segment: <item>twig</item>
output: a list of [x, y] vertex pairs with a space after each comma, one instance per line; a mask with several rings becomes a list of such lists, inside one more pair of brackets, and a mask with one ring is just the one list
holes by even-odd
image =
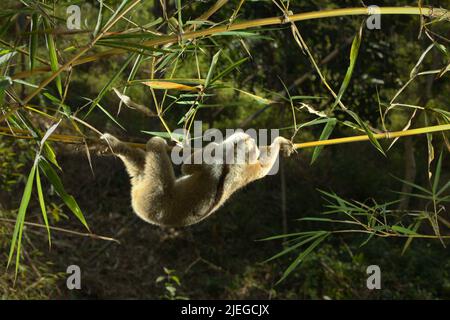
[[[103, 240], [108, 241], [112, 241], [117, 243], [120, 244], [120, 241], [116, 239], [91, 233], [85, 233], [66, 229], [58, 227], [48, 226], [52, 230], [79, 236], [88, 237], [95, 239]], [[24, 222], [25, 225], [41, 228], [47, 228], [46, 226], [41, 224], [29, 222]], [[0, 221], [10, 223], [16, 223], [16, 220], [12, 219], [4, 218], [0, 218]]]
[[[440, 125], [424, 127], [402, 131], [386, 132], [377, 134], [373, 134], [373, 138], [378, 140], [383, 139], [389, 139], [401, 137], [425, 134], [435, 132], [447, 131], [450, 130], [450, 124], [443, 124], [445, 125]], [[356, 136], [332, 139], [307, 142], [294, 144], [295, 149], [311, 148], [311, 147], [332, 145], [357, 142], [365, 141], [369, 141], [370, 137], [367, 135], [359, 135]], [[97, 138], [87, 138], [79, 136], [57, 134], [53, 134], [47, 140], [52, 141], [73, 144], [84, 144], [85, 140], [95, 142], [100, 140]], [[6, 127], [0, 127], [0, 135], [12, 137], [18, 139], [35, 139], [35, 137], [28, 135], [26, 130], [20, 129], [15, 129], [19, 135], [11, 134], [11, 129]], [[146, 145], [141, 143], [124, 142], [129, 146], [144, 149]]]
[[[194, 39], [212, 35], [228, 31], [244, 30], [250, 28], [281, 24], [286, 23], [285, 16], [272, 17], [240, 22], [230, 25], [228, 24], [207, 29], [182, 33], [183, 39]], [[345, 8], [302, 13], [289, 15], [289, 22], [301, 21], [325, 18], [358, 15], [370, 15], [370, 8], [362, 7], [360, 8]], [[448, 20], [450, 20], [450, 14], [446, 9], [434, 8], [404, 7], [379, 7], [379, 14], [386, 15], [417, 15]], [[95, 61], [99, 59], [127, 52], [127, 50], [119, 49], [113, 49], [91, 55], [81, 58], [81, 56], [91, 48], [85, 48], [55, 73], [45, 81], [45, 85], [50, 82], [65, 69], [70, 65], [75, 66]], [[180, 35], [170, 35], [166, 36], [161, 36], [151, 40], [142, 43], [146, 46], [155, 46], [178, 42]], [[18, 75], [12, 77], [17, 80]]]

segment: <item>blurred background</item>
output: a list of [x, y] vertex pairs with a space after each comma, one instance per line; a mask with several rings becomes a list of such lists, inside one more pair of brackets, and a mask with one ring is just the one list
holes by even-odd
[[[362, 1], [181, 1], [142, 1], [125, 14], [85, 56], [93, 53], [94, 61], [75, 66], [28, 101], [30, 108], [20, 110], [15, 103], [26, 100], [39, 84], [97, 36], [120, 5], [129, 6], [132, 1], [102, 1], [80, 1], [5, 0], [1, 5], [0, 34], [2, 103], [0, 118], [4, 130], [0, 142], [0, 293], [3, 299], [186, 299], [450, 299], [449, 198], [448, 134], [440, 133], [403, 138], [396, 141], [364, 142], [305, 149], [280, 163], [280, 172], [251, 184], [233, 196], [219, 211], [199, 224], [185, 228], [160, 228], [141, 221], [131, 210], [129, 179], [119, 159], [88, 154], [82, 144], [48, 142], [46, 158], [53, 152], [61, 170], [54, 166], [66, 192], [74, 197], [92, 233], [118, 240], [114, 242], [93, 237], [71, 211], [53, 183], [41, 176], [47, 221], [52, 228], [50, 250], [37, 187], [33, 189], [27, 209], [17, 264], [15, 253], [6, 271], [22, 196], [39, 147], [38, 140], [17, 137], [45, 131], [59, 119], [58, 134], [98, 136], [94, 129], [111, 133], [126, 141], [144, 143], [150, 136], [145, 130], [161, 136], [194, 120], [202, 120], [204, 128], [278, 128], [283, 136], [300, 142], [377, 132], [401, 130], [449, 123], [450, 82], [448, 73], [450, 38], [449, 21], [424, 18], [414, 15], [381, 15], [381, 29], [367, 30], [363, 16], [341, 16], [295, 23], [327, 82], [338, 92], [350, 72], [351, 78], [340, 100], [354, 115], [336, 102], [294, 37], [291, 23], [226, 32], [156, 47], [145, 47], [142, 41], [202, 28], [282, 15], [283, 6], [294, 13], [364, 6]], [[257, 241], [271, 236], [312, 231], [330, 232], [315, 248], [310, 243], [296, 248], [282, 238], [269, 241]], [[203, 85], [204, 92], [185, 92], [141, 84], [152, 79], [179, 79], [171, 82], [192, 86]], [[367, 290], [367, 266], [379, 265], [382, 272], [382, 290]], [[67, 266], [78, 265], [82, 270], [81, 290], [66, 289]], [[66, 23], [68, 5], [80, 6], [81, 30], [69, 33]], [[337, 232], [343, 224], [315, 219], [298, 220], [307, 217], [360, 222], [355, 228], [370, 232]], [[371, 1], [380, 6], [416, 6], [418, 2], [398, 1]], [[449, 8], [449, 1], [420, 1], [422, 7]], [[310, 253], [280, 282], [288, 267], [310, 247]], [[194, 22], [215, 4], [220, 4], [205, 23]], [[113, 87], [147, 111], [126, 104]], [[103, 58], [97, 53], [118, 48], [124, 52]], [[349, 72], [352, 45], [357, 54], [354, 70]], [[204, 84], [210, 70], [215, 78], [209, 87]], [[264, 261], [290, 248], [287, 253], [269, 262]], [[416, 74], [430, 70], [439, 70], [429, 74]], [[74, 121], [74, 116], [90, 125]]]

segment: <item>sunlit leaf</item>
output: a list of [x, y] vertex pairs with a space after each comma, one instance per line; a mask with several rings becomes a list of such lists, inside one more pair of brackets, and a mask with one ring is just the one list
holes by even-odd
[[143, 84], [149, 86], [150, 88], [157, 89], [169, 90], [190, 91], [199, 91], [199, 87], [194, 87], [178, 83], [167, 81], [152, 81], [150, 82], [143, 82]]
[[208, 87], [213, 75], [215, 69], [218, 61], [219, 55], [220, 57], [221, 50], [219, 50], [213, 57], [208, 73], [205, 82], [205, 88], [207, 88]]
[[21, 248], [21, 243], [22, 235], [26, 212], [31, 196], [36, 168], [36, 161], [29, 174], [25, 188], [22, 197], [18, 213], [11, 243], [10, 250], [8, 258], [7, 267], [10, 265], [15, 250], [16, 250], [16, 254], [15, 273], [17, 277], [19, 264]]

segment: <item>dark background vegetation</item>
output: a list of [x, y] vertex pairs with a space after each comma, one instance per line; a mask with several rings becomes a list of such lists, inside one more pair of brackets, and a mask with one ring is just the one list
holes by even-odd
[[[13, 268], [4, 272], [14, 223], [0, 221], [0, 293], [3, 298], [70, 298], [93, 299], [126, 298], [163, 299], [171, 297], [199, 299], [410, 299], [450, 299], [450, 251], [438, 240], [414, 240], [408, 250], [402, 254], [405, 239], [375, 238], [364, 246], [359, 246], [367, 237], [351, 234], [333, 237], [323, 243], [282, 283], [275, 285], [294, 256], [288, 256], [266, 263], [261, 263], [283, 249], [282, 241], [261, 242], [256, 240], [277, 234], [316, 229], [323, 225], [296, 220], [308, 216], [317, 217], [324, 209], [325, 202], [318, 190], [334, 191], [343, 198], [366, 202], [372, 199], [386, 203], [400, 197], [392, 191], [402, 189], [402, 183], [392, 177], [409, 178], [423, 186], [429, 186], [427, 166], [428, 149], [425, 135], [399, 140], [385, 157], [368, 142], [326, 147], [315, 164], [310, 165], [312, 150], [301, 150], [291, 158], [283, 160], [281, 173], [255, 182], [233, 196], [231, 200], [213, 216], [197, 225], [179, 229], [154, 227], [140, 220], [133, 213], [130, 205], [129, 180], [121, 162], [117, 158], [92, 156], [93, 175], [84, 151], [74, 151], [71, 146], [54, 144], [66, 190], [75, 197], [94, 233], [116, 238], [121, 244], [53, 231], [51, 251], [48, 247], [45, 228], [25, 227], [21, 264], [15, 286]], [[382, 16], [382, 30], [365, 30], [355, 71], [343, 101], [375, 128], [380, 125], [377, 97], [377, 89], [381, 101], [389, 101], [405, 82], [421, 54], [430, 43], [426, 37], [418, 38], [421, 20], [415, 16]], [[284, 92], [282, 81], [289, 87], [306, 74], [304, 81], [290, 89], [291, 95], [329, 96], [305, 56], [294, 42], [289, 26], [267, 28], [260, 34], [270, 39], [245, 39], [252, 58], [227, 77], [234, 87], [263, 96], [270, 96], [270, 92]], [[347, 69], [351, 41], [363, 19], [357, 16], [306, 21], [297, 25], [318, 62], [338, 47], [338, 53], [321, 69], [334, 87], [338, 89]], [[236, 92], [226, 90], [208, 99], [208, 103], [223, 104], [240, 101], [235, 107], [202, 109], [196, 118], [216, 128], [282, 128], [292, 125], [290, 105], [285, 103], [275, 104], [247, 122], [262, 106]], [[0, 217], [14, 220], [35, 151], [32, 142], [0, 137]], [[75, 107], [85, 103], [80, 97], [94, 98], [127, 56], [119, 55], [77, 67], [74, 71], [66, 104]], [[101, 131], [111, 132], [129, 141], [143, 142], [149, 137], [140, 131], [163, 131], [160, 121], [125, 108], [117, 118], [127, 131], [122, 131], [97, 108], [87, 121]], [[402, 96], [402, 103], [432, 106], [447, 110], [450, 97], [448, 73], [441, 78], [423, 77], [414, 82]], [[46, 196], [51, 225], [84, 232], [82, 226], [68, 211], [48, 185]], [[270, 1], [245, 1], [236, 20], [248, 20], [281, 14]], [[325, 9], [360, 6], [362, 1], [336, 1], [291, 1], [291, 10], [297, 13]], [[226, 55], [234, 62], [247, 55], [238, 38], [231, 37], [214, 37], [224, 54], [220, 63], [227, 65]], [[161, 14], [159, 1], [145, 1], [131, 15], [137, 23], [148, 23]], [[80, 265], [82, 272], [82, 290], [69, 291], [65, 286], [65, 270], [71, 264]], [[382, 269], [382, 290], [369, 291], [366, 287], [366, 267], [374, 263]], [[212, 1], [191, 1], [183, 10], [184, 20], [198, 16], [212, 5]], [[449, 181], [448, 155], [441, 136], [435, 135], [436, 158], [443, 151], [442, 181]], [[153, 109], [152, 98], [149, 89], [138, 85], [128, 92], [129, 96]], [[240, 1], [231, 1], [210, 19], [217, 22], [229, 19]], [[195, 62], [187, 54], [178, 73], [179, 77], [196, 77]], [[400, 130], [410, 114], [401, 110], [389, 117], [389, 129]], [[318, 140], [323, 126], [302, 129], [295, 141]], [[433, 69], [445, 63], [445, 57], [432, 53], [425, 58], [423, 70]], [[27, 221], [42, 223], [38, 201], [33, 198], [27, 213]], [[109, 92], [100, 103], [112, 113], [116, 113], [119, 101], [114, 92]], [[218, 48], [205, 46], [200, 63], [203, 73], [207, 72], [211, 57]], [[166, 119], [173, 129], [186, 109], [177, 106], [167, 114]], [[369, 4], [401, 6], [417, 4], [409, 1], [374, 1]], [[97, 1], [84, 1], [92, 4], [92, 11], [81, 11], [91, 22], [96, 20]], [[426, 201], [410, 198], [406, 208], [416, 209], [426, 207]], [[449, 39], [449, 23], [441, 23], [432, 29]], [[338, 125], [332, 137], [354, 135], [354, 131]], [[328, 98], [325, 102], [313, 100], [307, 102], [319, 109], [334, 102]], [[11, 28], [3, 38], [10, 40], [20, 35], [21, 30]], [[60, 48], [82, 37], [57, 38]], [[450, 7], [448, 1], [424, 1], [424, 5]], [[311, 115], [299, 114], [298, 123], [312, 120]], [[1, 8], [18, 5], [14, 0], [1, 3]], [[424, 120], [420, 114], [413, 126], [423, 126]], [[117, 86], [126, 82], [126, 72], [117, 81]], [[290, 138], [293, 130], [283, 130], [281, 134]], [[345, 120], [348, 115], [336, 113], [338, 120]], [[168, 12], [174, 12], [174, 4], [169, 2]], [[417, 165], [411, 170], [411, 157]]]

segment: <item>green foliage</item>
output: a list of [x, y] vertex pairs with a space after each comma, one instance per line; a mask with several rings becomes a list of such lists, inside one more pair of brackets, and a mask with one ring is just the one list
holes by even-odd
[[[280, 128], [283, 136], [292, 137], [295, 142], [327, 139], [367, 133], [373, 146], [383, 157], [362, 146], [339, 147], [333, 151], [320, 147], [300, 152], [286, 176], [296, 178], [285, 192], [284, 214], [290, 217], [287, 228], [294, 229], [292, 220], [300, 218], [307, 228], [266, 239], [285, 241], [282, 248], [274, 244], [267, 251], [278, 252], [263, 265], [255, 264], [270, 255], [264, 252], [229, 280], [201, 278], [208, 288], [236, 297], [248, 287], [279, 297], [344, 298], [360, 296], [361, 292], [350, 288], [352, 273], [361, 274], [360, 267], [366, 262], [365, 251], [384, 252], [371, 247], [373, 242], [401, 239], [402, 249], [390, 254], [411, 255], [417, 262], [412, 274], [421, 268], [420, 255], [410, 248], [427, 237], [445, 245], [450, 224], [444, 210], [448, 204], [448, 134], [427, 134], [426, 140], [415, 138], [416, 148], [412, 155], [418, 163], [414, 177], [396, 180], [388, 174], [399, 176], [408, 165], [396, 139], [389, 143], [379, 142], [374, 133], [450, 123], [448, 104], [450, 93], [447, 32], [449, 21], [426, 18], [421, 26], [419, 17], [399, 17], [383, 16], [383, 30], [365, 30], [364, 16], [347, 16], [266, 26], [259, 25], [260, 18], [280, 15], [289, 9], [295, 13], [355, 6], [355, 1], [332, 2], [319, 0], [291, 2], [277, 1], [232, 1], [209, 12], [212, 3], [201, 1], [166, 1], [163, 7], [149, 1], [77, 1], [81, 8], [82, 30], [66, 30], [66, 7], [74, 1], [5, 0], [0, 16], [0, 134], [7, 136], [0, 140], [0, 199], [9, 206], [16, 222], [13, 230], [3, 229], [0, 240], [9, 239], [8, 264], [15, 261], [15, 277], [22, 282], [29, 267], [18, 264], [25, 250], [26, 222], [30, 219], [39, 221], [51, 246], [51, 224], [61, 222], [63, 203], [79, 223], [89, 230], [86, 219], [95, 227], [111, 224], [102, 210], [110, 201], [104, 199], [83, 213], [96, 190], [86, 197], [83, 190], [76, 190], [82, 178], [64, 179], [67, 172], [81, 165], [74, 160], [60, 164], [60, 158], [71, 154], [64, 148], [46, 141], [54, 133], [93, 139], [101, 132], [119, 130], [131, 141], [148, 139], [147, 133], [179, 141], [185, 138], [172, 133], [179, 125], [190, 131], [193, 120], [203, 120], [205, 128]], [[276, 184], [260, 196], [239, 198], [233, 205], [240, 218], [218, 228], [233, 239], [237, 236], [229, 230], [249, 223], [244, 217], [274, 209], [253, 231], [254, 238], [278, 233], [278, 197], [273, 193], [281, 188]], [[164, 299], [178, 299], [179, 280], [172, 270], [167, 270], [158, 283], [164, 286]], [[444, 297], [446, 283], [439, 292], [430, 289], [410, 288], [411, 297]], [[323, 273], [313, 263], [336, 270], [335, 276], [328, 285], [319, 283]], [[345, 236], [351, 250], [360, 249], [349, 261], [342, 258], [343, 245], [335, 242]], [[126, 194], [119, 182], [108, 181], [98, 189], [110, 189], [111, 195]], [[399, 210], [396, 196], [409, 199], [409, 207]], [[318, 215], [321, 195], [327, 203], [326, 216]], [[125, 206], [109, 209], [130, 212], [128, 202]], [[411, 5], [406, 0], [385, 5]], [[90, 220], [96, 216], [105, 217], [93, 225]], [[220, 261], [219, 253], [204, 250]], [[246, 30], [235, 27], [246, 20]], [[59, 197], [59, 205], [53, 202], [53, 192]], [[244, 228], [238, 234], [242, 237], [249, 232]], [[400, 279], [392, 273], [392, 284]], [[260, 250], [241, 244], [246, 250]], [[421, 40], [413, 30], [422, 31]], [[353, 234], [346, 226], [358, 228]], [[443, 150], [438, 159], [435, 150]], [[403, 190], [395, 194], [388, 189]], [[230, 262], [228, 269], [237, 268]], [[24, 136], [30, 140], [18, 142]], [[7, 297], [21, 296], [9, 293]]]
[[156, 283], [160, 283], [164, 286], [165, 292], [163, 296], [164, 299], [173, 300], [186, 300], [189, 298], [185, 296], [180, 296], [177, 292], [179, 287], [181, 287], [181, 282], [179, 278], [176, 274], [176, 271], [164, 267], [163, 269], [165, 274], [165, 275], [160, 276], [156, 279]]

